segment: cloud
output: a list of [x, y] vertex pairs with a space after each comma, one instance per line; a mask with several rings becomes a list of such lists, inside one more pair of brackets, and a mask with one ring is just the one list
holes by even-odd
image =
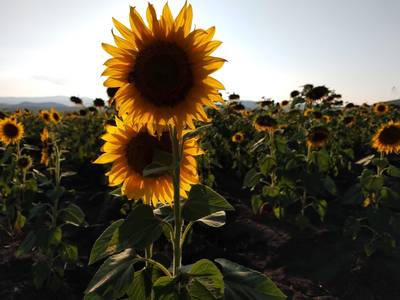
[[43, 75], [36, 75], [31, 77], [33, 78], [33, 79], [42, 81], [46, 81], [51, 83], [55, 85], [65, 85], [67, 82], [67, 80], [63, 78], [59, 78]]

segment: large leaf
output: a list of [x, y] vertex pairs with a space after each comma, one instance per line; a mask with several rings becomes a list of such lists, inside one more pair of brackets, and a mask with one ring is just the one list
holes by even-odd
[[219, 211], [231, 211], [235, 209], [219, 194], [213, 190], [209, 187], [202, 185], [198, 184], [193, 186], [189, 194], [189, 198], [185, 204], [184, 204], [182, 213], [185, 220], [191, 221], [195, 221]]
[[206, 259], [202, 259], [193, 264], [191, 269], [187, 274], [190, 278], [187, 288], [192, 300], [210, 300], [223, 299], [224, 293], [224, 284], [223, 277], [220, 271], [214, 263]]
[[80, 207], [74, 204], [70, 204], [69, 206], [64, 209], [63, 210], [63, 221], [66, 223], [71, 224], [75, 226], [79, 226], [83, 224], [84, 223], [85, 215], [83, 211], [82, 211]]
[[271, 280], [261, 273], [245, 267], [225, 259], [216, 259], [216, 262], [220, 264], [222, 268], [222, 272], [225, 285], [225, 299], [234, 300], [279, 300], [286, 299], [286, 297], [276, 285]]
[[135, 257], [134, 249], [126, 249], [126, 250], [107, 259], [100, 267], [90, 282], [85, 292], [85, 294], [95, 293], [107, 299], [115, 299], [124, 295], [129, 283], [132, 282], [134, 272], [133, 265], [138, 261]]
[[117, 252], [122, 250], [122, 246], [119, 243], [119, 233], [118, 229], [125, 220], [121, 219], [114, 222], [108, 227], [105, 230], [98, 238], [95, 242], [90, 254], [89, 262], [88, 264], [90, 265], [101, 259], [113, 254]]
[[127, 291], [128, 297], [129, 295], [129, 300], [142, 300], [149, 299], [151, 294], [151, 274], [147, 274], [152, 271], [148, 269], [142, 269], [142, 270], [135, 272], [133, 281], [129, 287]]
[[152, 208], [147, 205], [138, 204], [132, 211], [129, 215], [126, 220], [119, 228], [119, 238], [121, 243], [142, 249], [146, 247], [155, 241], [159, 238], [162, 232], [162, 225], [161, 220], [155, 217]]
[[175, 279], [168, 276], [164, 276], [157, 279], [153, 286], [154, 293], [155, 297], [155, 299], [160, 300], [180, 300], [179, 294], [176, 288], [176, 284]]

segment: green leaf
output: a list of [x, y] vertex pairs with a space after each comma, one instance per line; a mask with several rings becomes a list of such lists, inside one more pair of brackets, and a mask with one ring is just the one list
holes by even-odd
[[125, 220], [121, 219], [114, 222], [108, 227], [105, 230], [98, 238], [95, 242], [90, 254], [89, 263], [87, 264], [91, 265], [99, 260], [117, 252], [122, 250], [122, 246], [119, 243], [119, 231], [118, 229]]
[[78, 259], [78, 250], [77, 246], [65, 243], [63, 243], [62, 246], [61, 256], [63, 260], [72, 262], [76, 262]]
[[83, 211], [82, 211], [80, 207], [74, 204], [70, 204], [69, 206], [64, 209], [63, 210], [63, 214], [62, 218], [65, 223], [70, 224], [75, 226], [79, 226], [83, 224], [84, 223], [85, 215]]
[[155, 299], [160, 300], [180, 300], [179, 294], [176, 288], [176, 284], [175, 279], [168, 276], [164, 276], [157, 279], [153, 286], [154, 293]]
[[330, 156], [328, 152], [324, 149], [322, 149], [317, 152], [316, 153], [316, 163], [318, 167], [319, 172], [326, 172], [329, 170]]
[[142, 300], [149, 299], [149, 298], [151, 294], [151, 278], [148, 274], [148, 270], [144, 269], [141, 270], [136, 272], [135, 271], [134, 278], [132, 283], [128, 288], [127, 293], [129, 297], [129, 300]]
[[33, 265], [32, 270], [33, 280], [34, 284], [37, 289], [41, 288], [49, 277], [50, 275], [51, 269], [49, 263], [45, 260], [39, 260]]
[[262, 177], [262, 174], [258, 172], [255, 168], [252, 169], [250, 169], [246, 174], [243, 182], [243, 186], [245, 187], [252, 188], [258, 184]]
[[336, 196], [337, 194], [337, 188], [335, 182], [330, 176], [326, 176], [322, 181], [323, 184], [325, 188], [331, 195]]
[[325, 216], [327, 211], [328, 205], [327, 201], [322, 199], [317, 199], [313, 202], [313, 206], [316, 212], [317, 212], [321, 219], [322, 222]]
[[134, 208], [128, 216], [124, 223], [119, 227], [119, 241], [125, 245], [129, 245], [137, 248], [142, 249], [146, 247], [158, 239], [162, 233], [162, 225], [161, 220], [154, 216], [152, 208], [148, 205], [139, 204]]
[[224, 283], [222, 274], [214, 263], [206, 259], [202, 259], [193, 264], [191, 270], [186, 274], [191, 278], [187, 286], [188, 292], [192, 300], [209, 300], [222, 299], [224, 294]]
[[285, 211], [284, 207], [280, 206], [276, 206], [273, 208], [273, 212], [276, 218], [280, 220], [285, 216]]
[[62, 228], [59, 226], [55, 228], [50, 230], [48, 238], [48, 244], [51, 245], [57, 245], [61, 242], [62, 238]]
[[[133, 272], [124, 273], [129, 269], [129, 267], [138, 261], [135, 258], [135, 252], [131, 249], [126, 249], [126, 250], [118, 254], [112, 256], [105, 261], [100, 267], [90, 282], [85, 292], [87, 294], [94, 292], [101, 296], [112, 294], [112, 298], [123, 295], [125, 291], [125, 284], [127, 280], [127, 276]], [[123, 282], [121, 283], [117, 283], [120, 278]], [[120, 288], [118, 291], [116, 287]]]
[[393, 177], [395, 177], [400, 178], [400, 168], [398, 168], [392, 165], [391, 164], [387, 170], [387, 174]]
[[35, 245], [36, 241], [36, 236], [34, 232], [32, 230], [25, 238], [20, 245], [16, 252], [16, 256], [18, 257], [23, 254], [30, 252]]
[[222, 226], [225, 225], [226, 219], [226, 215], [225, 211], [219, 211], [198, 220], [198, 222], [200, 222], [205, 224], [208, 226], [217, 228]]
[[14, 229], [19, 230], [20, 230], [25, 226], [26, 222], [26, 217], [19, 211], [17, 211], [17, 215], [14, 224]]
[[195, 221], [205, 217], [216, 212], [223, 211], [231, 211], [235, 209], [225, 200], [225, 198], [213, 190], [209, 187], [199, 184], [193, 186], [190, 191], [188, 199], [185, 203], [183, 207], [182, 214], [184, 219], [188, 221]]
[[213, 124], [208, 124], [198, 127], [194, 130], [187, 132], [183, 137], [183, 141], [185, 141], [189, 139], [193, 138], [197, 136], [203, 131], [211, 126]]
[[214, 260], [221, 265], [223, 277], [225, 285], [225, 299], [234, 300], [282, 300], [287, 298], [282, 292], [275, 284], [275, 283], [263, 274], [254, 270], [245, 267], [225, 259], [219, 259]]
[[274, 157], [269, 155], [267, 155], [262, 161], [259, 166], [260, 168], [261, 173], [265, 176], [267, 176], [270, 172], [272, 168], [276, 166], [276, 162]]
[[280, 190], [278, 186], [264, 186], [263, 189], [263, 196], [265, 196], [271, 198], [275, 198], [280, 196]]
[[372, 159], [373, 160], [375, 156], [375, 154], [373, 154], [368, 156], [367, 156], [363, 158], [356, 162], [356, 164], [359, 164], [363, 166], [366, 166], [371, 163]]

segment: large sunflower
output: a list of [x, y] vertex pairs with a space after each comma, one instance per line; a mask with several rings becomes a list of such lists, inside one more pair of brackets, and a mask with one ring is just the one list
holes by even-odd
[[42, 110], [41, 112], [40, 110], [40, 116], [45, 123], [48, 124], [51, 120], [51, 116], [50, 112], [46, 110]]
[[179, 130], [186, 123], [190, 128], [194, 128], [194, 120], [209, 121], [204, 109], [204, 105], [216, 108], [215, 102], [224, 102], [217, 90], [223, 90], [224, 86], [218, 81], [208, 75], [222, 67], [226, 60], [209, 55], [217, 49], [221, 42], [212, 40], [215, 32], [214, 26], [208, 30], [198, 29], [191, 31], [193, 14], [191, 5], [185, 4], [177, 17], [173, 18], [168, 3], [164, 6], [161, 18], [158, 19], [153, 5], [149, 4], [146, 15], [148, 27], [134, 8], [130, 9], [130, 29], [113, 18], [114, 24], [122, 36], [122, 38], [113, 34], [116, 45], [103, 44], [103, 48], [114, 57], [105, 62], [106, 69], [102, 74], [109, 77], [104, 83], [105, 87], [119, 88], [115, 96], [116, 105], [120, 116], [128, 113], [134, 124], [145, 124], [150, 131], [161, 130], [161, 126], [168, 124], [176, 124]]
[[0, 120], [0, 141], [7, 145], [11, 144], [15, 144], [20, 141], [23, 137], [24, 133], [24, 129], [23, 125], [15, 120], [9, 119], [11, 118], [5, 118], [7, 119]]
[[386, 153], [387, 154], [392, 153], [396, 153], [400, 152], [400, 122], [396, 122], [390, 121], [390, 122], [382, 126], [375, 134], [372, 139], [372, 147], [376, 149], [380, 152]]
[[[172, 204], [173, 200], [173, 187], [172, 176], [167, 173], [147, 176], [143, 176], [143, 171], [153, 160], [157, 151], [161, 151], [171, 153], [172, 149], [169, 133], [165, 131], [158, 135], [152, 135], [144, 126], [139, 130], [129, 122], [123, 122], [116, 118], [117, 126], [108, 125], [106, 129], [107, 133], [102, 136], [102, 139], [106, 141], [102, 148], [103, 153], [94, 163], [104, 164], [113, 162], [110, 172], [105, 174], [109, 177], [109, 186], [116, 186], [122, 184], [121, 192], [130, 199], [136, 200], [141, 199], [147, 204], [151, 204], [156, 206], [158, 202]], [[196, 139], [191, 139], [184, 142], [183, 147], [183, 158], [181, 163], [180, 174], [181, 185], [180, 190], [180, 195], [185, 198], [192, 185], [198, 183], [197, 164], [194, 156], [199, 155], [203, 153], [197, 144]]]

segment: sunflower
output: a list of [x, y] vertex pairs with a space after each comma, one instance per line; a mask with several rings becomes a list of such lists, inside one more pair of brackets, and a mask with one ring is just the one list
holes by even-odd
[[40, 134], [40, 138], [42, 143], [48, 143], [49, 141], [49, 132], [47, 128], [48, 127], [45, 127]]
[[325, 123], [330, 123], [332, 121], [332, 117], [328, 115], [324, 115], [323, 114], [322, 119]]
[[375, 134], [372, 139], [372, 147], [376, 149], [380, 152], [388, 154], [391, 153], [396, 153], [400, 152], [400, 122], [389, 121], [390, 122], [382, 126]]
[[47, 147], [43, 147], [41, 151], [41, 158], [40, 163], [45, 164], [43, 165], [48, 166], [49, 162], [49, 148]]
[[62, 117], [61, 116], [59, 112], [53, 108], [52, 108], [50, 112], [51, 121], [55, 124], [58, 124], [61, 120]]
[[307, 108], [304, 112], [304, 116], [307, 117], [309, 117], [314, 111], [314, 109]]
[[236, 102], [232, 102], [229, 104], [229, 108], [230, 108], [240, 113], [242, 113], [246, 109], [244, 105], [240, 103]]
[[283, 100], [280, 104], [281, 107], [284, 108], [285, 108], [289, 107], [290, 103], [288, 100]]
[[17, 161], [17, 166], [22, 170], [25, 172], [29, 170], [31, 168], [32, 164], [32, 158], [30, 156], [26, 155], [21, 155]]
[[47, 110], [44, 110], [40, 111], [40, 116], [45, 123], [48, 124], [51, 120], [51, 116], [50, 112], [47, 111]]
[[354, 124], [355, 120], [354, 116], [344, 116], [343, 118], [343, 122], [347, 127], [351, 127]]
[[93, 105], [96, 107], [103, 107], [105, 106], [105, 102], [104, 100], [100, 98], [96, 98], [93, 102]]
[[275, 119], [270, 116], [266, 115], [262, 115], [262, 116], [257, 117], [255, 121], [254, 122], [254, 126], [257, 131], [275, 131], [278, 127], [278, 123]]
[[327, 142], [329, 137], [329, 133], [327, 129], [326, 128], [322, 126], [317, 126], [319, 127], [315, 127], [308, 133], [307, 138], [307, 143], [308, 147], [315, 148], [320, 148], [324, 146]]
[[376, 114], [381, 115], [387, 113], [389, 110], [389, 106], [385, 104], [381, 103], [378, 103], [374, 105], [373, 110]]
[[15, 144], [20, 141], [23, 137], [24, 133], [24, 129], [23, 125], [15, 120], [9, 119], [11, 118], [8, 118], [0, 120], [0, 141], [7, 145], [11, 144]]
[[259, 107], [263, 108], [269, 106], [271, 106], [274, 102], [271, 100], [263, 100], [257, 103], [261, 106]]
[[[101, 138], [106, 141], [102, 148], [103, 154], [93, 163], [104, 164], [113, 162], [110, 172], [106, 173], [109, 179], [109, 185], [114, 186], [122, 184], [122, 193], [130, 199], [136, 200], [141, 199], [147, 204], [151, 204], [156, 206], [158, 202], [172, 204], [173, 200], [173, 189], [172, 176], [167, 173], [152, 175], [145, 177], [143, 174], [145, 167], [152, 163], [156, 153], [160, 151], [171, 154], [172, 152], [172, 147], [168, 131], [164, 131], [160, 134], [154, 135], [143, 126], [140, 130], [130, 122], [123, 122], [119, 119], [116, 119], [116, 126], [107, 125], [107, 132]], [[198, 183], [197, 164], [194, 156], [199, 155], [203, 153], [197, 144], [196, 139], [191, 139], [184, 142], [183, 147], [183, 157], [180, 168], [181, 182], [180, 195], [185, 198], [192, 185]]]
[[150, 131], [162, 131], [161, 127], [167, 124], [175, 124], [181, 130], [185, 123], [191, 128], [195, 127], [194, 120], [209, 121], [204, 109], [204, 105], [216, 108], [215, 102], [224, 102], [218, 91], [225, 88], [218, 80], [208, 76], [222, 67], [226, 60], [209, 55], [217, 49], [221, 42], [212, 40], [215, 33], [215, 27], [206, 30], [198, 29], [191, 31], [193, 14], [191, 5], [184, 5], [178, 16], [174, 19], [167, 3], [163, 9], [162, 16], [158, 19], [153, 5], [148, 4], [147, 16], [148, 27], [134, 8], [130, 8], [130, 29], [113, 18], [114, 24], [123, 38], [113, 35], [117, 47], [103, 43], [103, 48], [113, 57], [105, 62], [106, 69], [102, 75], [110, 77], [103, 83], [107, 87], [119, 88], [115, 96], [116, 105], [119, 115], [129, 113], [132, 123], [146, 125]]
[[241, 143], [244, 139], [244, 133], [240, 132], [235, 133], [232, 137], [232, 141], [235, 143]]

